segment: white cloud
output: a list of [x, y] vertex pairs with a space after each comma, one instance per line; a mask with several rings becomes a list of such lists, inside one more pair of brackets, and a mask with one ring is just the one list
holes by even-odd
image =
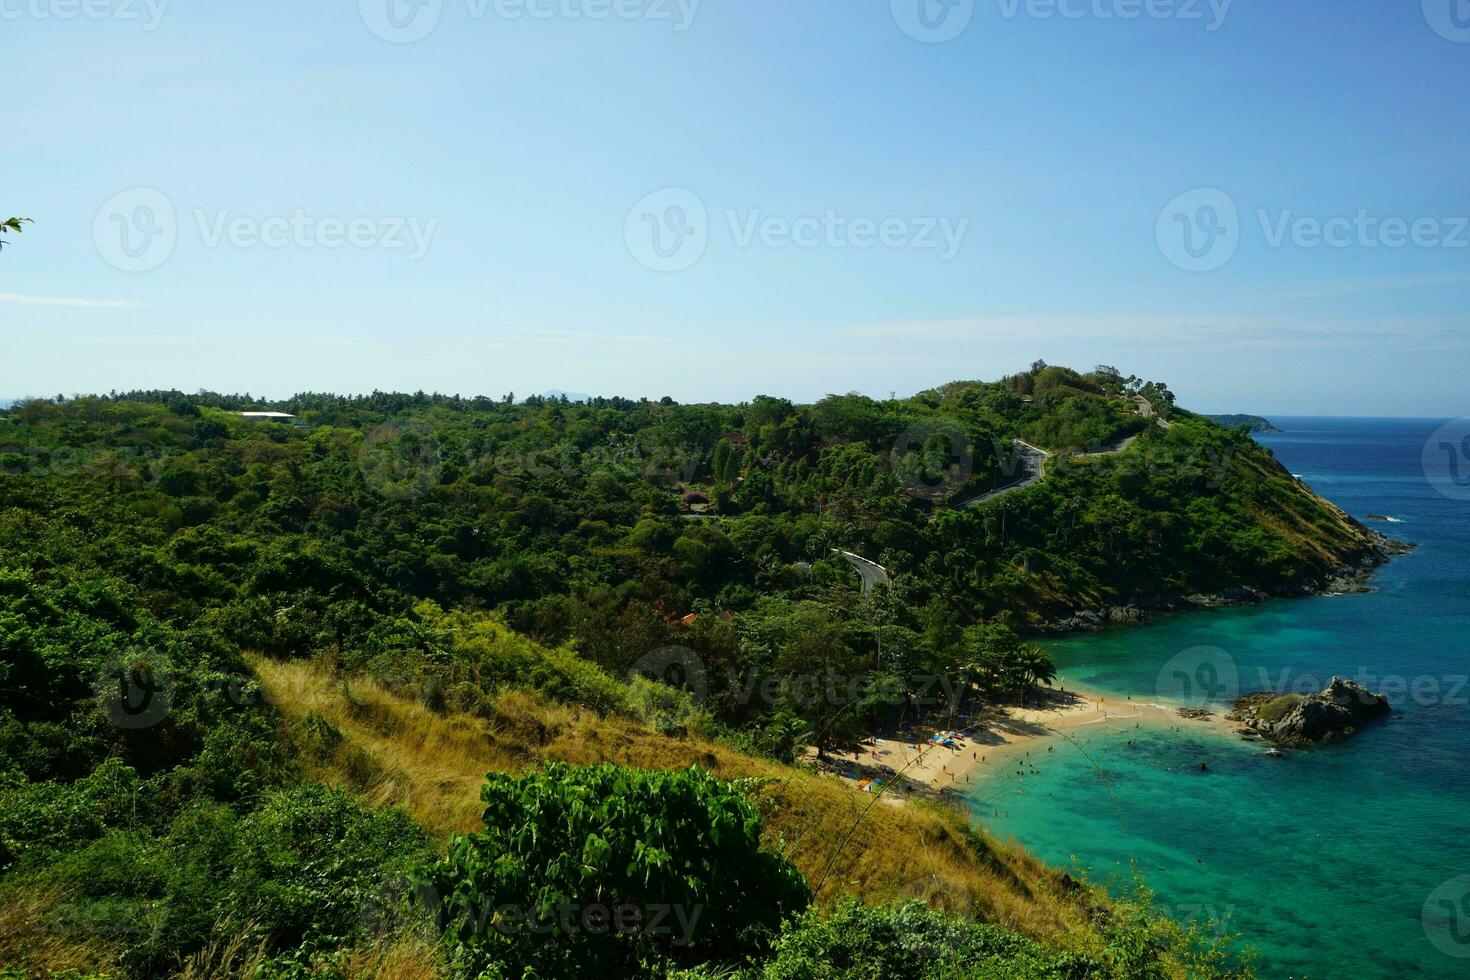
[[1251, 294], [1250, 298], [1258, 300], [1297, 300], [1335, 297], [1387, 290], [1420, 288], [1445, 285], [1455, 285], [1470, 282], [1470, 275], [1458, 274], [1445, 275], [1405, 276], [1314, 281], [1305, 282], [1278, 290]]
[[101, 300], [63, 297], [52, 297], [0, 292], [0, 303], [23, 305], [73, 308], [78, 309], [139, 309], [147, 305], [140, 302], [125, 300]]

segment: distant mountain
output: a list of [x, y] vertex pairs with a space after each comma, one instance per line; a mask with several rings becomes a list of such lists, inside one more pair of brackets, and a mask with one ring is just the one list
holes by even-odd
[[558, 400], [564, 397], [571, 402], [589, 402], [593, 399], [592, 395], [581, 393], [569, 392], [553, 389], [544, 393], [544, 398]]
[[1206, 417], [1225, 428], [1235, 428], [1241, 425], [1246, 425], [1252, 433], [1262, 433], [1279, 432], [1283, 431], [1266, 418], [1254, 415], [1244, 414], [1232, 414], [1228, 415], [1211, 415]]

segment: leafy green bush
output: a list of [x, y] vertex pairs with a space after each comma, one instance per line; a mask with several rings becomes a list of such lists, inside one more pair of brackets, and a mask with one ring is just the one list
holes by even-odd
[[761, 818], [740, 787], [694, 769], [678, 772], [651, 772], [606, 765], [587, 768], [553, 764], [526, 776], [490, 775], [483, 789], [485, 831], [455, 838], [443, 860], [425, 870], [419, 881], [437, 896], [457, 972], [467, 976], [535, 973], [539, 976], [632, 976], [669, 963], [738, 962], [763, 950], [778, 933], [782, 918], [805, 909], [811, 894], [802, 874], [787, 859], [761, 849]]
[[444, 663], [437, 671], [431, 661], [427, 668], [440, 677], [473, 679], [474, 686], [485, 691], [499, 687], [535, 689], [563, 702], [578, 704], [605, 712], [631, 713], [636, 709], [628, 702], [628, 688], [597, 665], [566, 648], [547, 648], [519, 635], [490, 616], [459, 611], [447, 613], [430, 601], [418, 604], [414, 610], [430, 633]]
[[101, 836], [109, 826], [118, 826], [134, 813], [140, 784], [136, 771], [117, 760], [109, 760], [86, 778], [71, 784], [55, 782], [29, 782], [18, 776], [0, 780], [0, 873], [16, 867], [38, 867]]
[[289, 949], [305, 942], [350, 941], [361, 938], [369, 922], [365, 917], [387, 897], [402, 891], [412, 869], [433, 853], [423, 832], [400, 810], [371, 811], [342, 793], [315, 785], [284, 790], [241, 821], [226, 889], [227, 903], [235, 920], [254, 922], [254, 929], [276, 949]]
[[812, 908], [788, 925], [776, 945], [772, 959], [758, 975], [765, 980], [863, 980], [893, 977], [908, 980], [1034, 980], [1105, 974], [1102, 964], [1046, 947], [998, 927], [934, 912], [918, 901], [878, 909], [847, 900], [828, 913]]

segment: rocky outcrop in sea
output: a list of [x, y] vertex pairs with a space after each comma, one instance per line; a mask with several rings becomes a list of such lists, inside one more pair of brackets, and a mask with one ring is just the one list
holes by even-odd
[[1390, 707], [1387, 699], [1350, 680], [1335, 676], [1326, 689], [1312, 696], [1280, 695], [1271, 692], [1248, 695], [1237, 700], [1229, 717], [1269, 740], [1281, 745], [1310, 746], [1358, 731], [1362, 726], [1389, 716]]

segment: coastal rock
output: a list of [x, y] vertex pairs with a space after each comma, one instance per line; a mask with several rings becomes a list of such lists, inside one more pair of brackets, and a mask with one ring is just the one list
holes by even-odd
[[1403, 555], [1413, 551], [1416, 547], [1414, 543], [1400, 541], [1389, 537], [1375, 530], [1369, 530], [1374, 541], [1374, 545], [1382, 560], [1395, 556]]
[[1136, 625], [1148, 622], [1150, 612], [1173, 612], [1191, 608], [1213, 609], [1259, 603], [1274, 598], [1293, 598], [1329, 593], [1357, 593], [1370, 591], [1369, 582], [1375, 571], [1393, 557], [1411, 552], [1416, 545], [1398, 541], [1363, 525], [1358, 525], [1369, 538], [1369, 548], [1355, 561], [1344, 564], [1326, 576], [1275, 584], [1268, 591], [1251, 585], [1230, 586], [1217, 593], [1198, 593], [1186, 596], [1166, 593], [1132, 594], [1125, 604], [1076, 610], [1034, 624], [1030, 627], [1038, 633], [1057, 634], [1100, 631], [1110, 625]]
[[1340, 567], [1322, 584], [1319, 591], [1334, 593], [1360, 593], [1370, 591], [1369, 582], [1375, 570], [1393, 557], [1409, 553], [1416, 545], [1392, 539], [1374, 529], [1364, 528], [1371, 540], [1371, 550], [1357, 562]]
[[1057, 619], [1045, 622], [1038, 627], [1039, 631], [1049, 633], [1092, 632], [1101, 631], [1111, 618], [1096, 609], [1082, 609]]
[[1254, 604], [1264, 601], [1270, 597], [1268, 593], [1254, 587], [1241, 585], [1228, 588], [1219, 593], [1209, 594], [1196, 594], [1185, 597], [1185, 602], [1191, 605], [1204, 608], [1219, 608], [1228, 606]]
[[1145, 623], [1148, 618], [1146, 612], [1134, 605], [1125, 606], [1113, 606], [1108, 610], [1107, 618], [1110, 623], [1117, 624], [1128, 624], [1133, 625]]
[[1335, 676], [1328, 687], [1320, 693], [1307, 696], [1290, 695], [1280, 696], [1269, 693], [1248, 695], [1237, 700], [1230, 716], [1275, 743], [1299, 746], [1316, 744], [1356, 731], [1363, 725], [1386, 716], [1391, 712], [1387, 699], [1350, 680]]

